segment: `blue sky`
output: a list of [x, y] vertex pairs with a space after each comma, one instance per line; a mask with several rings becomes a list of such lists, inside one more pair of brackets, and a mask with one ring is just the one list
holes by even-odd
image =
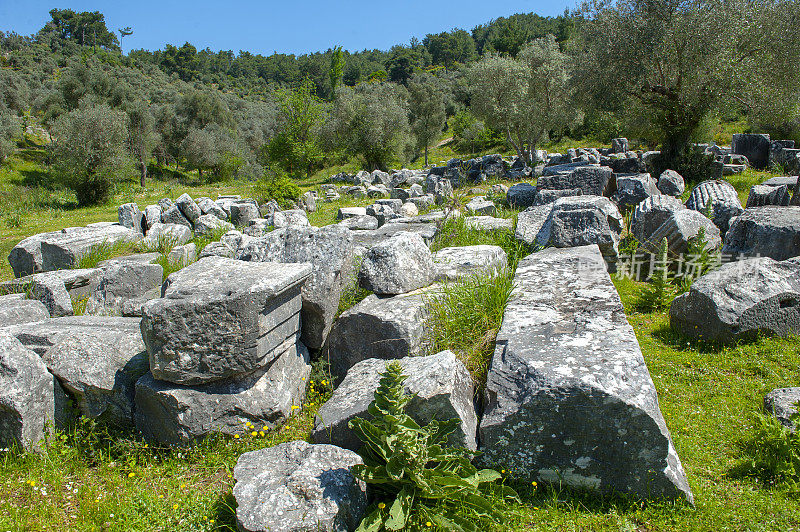
[[351, 51], [376, 48], [387, 49], [395, 44], [407, 44], [412, 37], [423, 38], [426, 33], [436, 33], [458, 27], [468, 30], [491, 19], [516, 13], [535, 12], [544, 16], [555, 16], [576, 5], [574, 0], [464, 0], [460, 1], [414, 0], [374, 1], [354, 0], [224, 1], [197, 0], [192, 2], [163, 0], [105, 1], [78, 1], [58, 3], [35, 0], [0, 0], [0, 30], [29, 35], [41, 28], [49, 19], [49, 10], [55, 7], [84, 11], [102, 11], [111, 30], [131, 25], [135, 34], [125, 38], [124, 47], [126, 52], [133, 48], [160, 49], [167, 43], [179, 45], [188, 41], [200, 49], [208, 47], [214, 50], [245, 50], [266, 55], [274, 52], [298, 54], [324, 50], [338, 44]]

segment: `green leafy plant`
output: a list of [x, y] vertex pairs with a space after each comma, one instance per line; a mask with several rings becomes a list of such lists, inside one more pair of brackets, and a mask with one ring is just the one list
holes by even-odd
[[637, 306], [642, 310], [650, 312], [668, 308], [678, 291], [674, 283], [669, 269], [668, 242], [665, 237], [660, 243], [658, 253], [650, 259], [656, 262], [653, 266], [653, 273], [648, 283], [644, 286], [640, 292]]
[[265, 178], [256, 182], [253, 187], [253, 197], [260, 203], [264, 203], [274, 199], [283, 208], [289, 208], [293, 202], [297, 200], [301, 192], [299, 187], [293, 180], [281, 175], [277, 175], [271, 178]]
[[706, 240], [706, 236], [705, 227], [700, 226], [697, 235], [689, 240], [687, 251], [685, 258], [685, 270], [683, 274], [680, 278], [679, 288], [681, 292], [685, 292], [689, 290], [693, 282], [700, 277], [711, 271], [719, 261], [719, 253], [715, 250], [709, 249]]
[[518, 498], [513, 490], [497, 482], [502, 475], [490, 469], [478, 470], [471, 463], [474, 453], [466, 449], [447, 446], [448, 437], [457, 427], [459, 420], [438, 421], [434, 420], [422, 428], [404, 410], [413, 397], [405, 393], [403, 384], [406, 378], [399, 363], [393, 362], [387, 365], [368, 411], [372, 419], [355, 418], [348, 424], [364, 444], [360, 451], [365, 464], [352, 467], [353, 475], [366, 482], [378, 502], [357, 528], [357, 532], [376, 532], [382, 530], [407, 530], [428, 529], [435, 525], [441, 529], [459, 531], [478, 531], [481, 523], [502, 524], [507, 500]]
[[795, 413], [790, 418], [796, 430], [791, 430], [770, 414], [757, 413], [754, 419], [754, 436], [751, 442], [746, 446], [752, 459], [747, 466], [749, 476], [757, 478], [768, 485], [785, 488], [794, 495], [800, 495], [800, 431], [797, 430], [799, 426], [800, 414]]

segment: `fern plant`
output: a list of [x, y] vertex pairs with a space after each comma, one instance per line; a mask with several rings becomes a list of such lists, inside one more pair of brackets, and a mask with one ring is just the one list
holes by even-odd
[[447, 441], [458, 425], [459, 420], [433, 421], [422, 427], [406, 414], [406, 407], [413, 397], [405, 393], [403, 384], [406, 378], [399, 363], [393, 362], [387, 365], [368, 411], [372, 419], [355, 418], [348, 424], [364, 445], [359, 452], [365, 464], [352, 467], [353, 475], [367, 483], [378, 502], [362, 521], [356, 532], [368, 532], [427, 529], [433, 526], [446, 530], [459, 531], [478, 531], [480, 522], [503, 523], [507, 499], [517, 497], [513, 490], [496, 482], [502, 475], [490, 469], [478, 470], [471, 463], [474, 453], [466, 449], [447, 446]]
[[673, 282], [669, 269], [668, 242], [665, 237], [660, 243], [657, 255], [651, 259], [656, 261], [652, 277], [648, 283], [640, 290], [638, 305], [641, 309], [650, 312], [660, 310], [669, 306], [674, 298], [677, 294], [677, 289]]
[[695, 280], [709, 272], [718, 260], [718, 255], [716, 251], [709, 249], [706, 240], [706, 234], [705, 227], [700, 226], [697, 235], [689, 240], [687, 252], [685, 258], [689, 260], [686, 264], [687, 268], [680, 280], [680, 291], [684, 292], [688, 291]]
[[766, 484], [784, 488], [790, 493], [796, 496], [800, 494], [800, 429], [800, 414], [795, 413], [790, 418], [795, 430], [787, 428], [771, 414], [757, 414], [755, 418], [754, 437], [748, 446], [752, 457], [749, 465], [750, 475], [759, 479]]

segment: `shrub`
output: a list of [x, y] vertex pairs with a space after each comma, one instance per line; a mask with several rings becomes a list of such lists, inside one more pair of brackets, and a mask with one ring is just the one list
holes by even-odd
[[365, 463], [351, 468], [354, 476], [364, 481], [372, 491], [377, 503], [359, 526], [358, 531], [425, 529], [435, 526], [448, 530], [478, 530], [478, 524], [495, 525], [503, 523], [507, 500], [517, 496], [513, 490], [495, 482], [502, 476], [491, 469], [478, 470], [469, 462], [475, 453], [466, 449], [447, 446], [448, 437], [456, 428], [460, 421], [454, 419], [446, 421], [434, 420], [424, 427], [420, 426], [404, 411], [412, 397], [405, 393], [403, 384], [406, 378], [399, 363], [392, 361], [381, 375], [380, 384], [368, 409], [372, 419], [355, 418], [348, 424], [364, 444], [359, 452]]
[[514, 272], [519, 261], [531, 252], [521, 241], [516, 239], [513, 230], [500, 230], [486, 231], [473, 228], [467, 226], [464, 217], [452, 217], [439, 224], [439, 231], [432, 244], [431, 250], [435, 252], [446, 247], [481, 245], [495, 245], [501, 247], [507, 254], [509, 271]]
[[265, 203], [273, 199], [277, 201], [281, 208], [288, 208], [292, 206], [292, 202], [296, 201], [299, 197], [301, 192], [299, 186], [292, 180], [284, 176], [276, 176], [271, 178], [265, 178], [258, 181], [253, 185], [253, 197], [260, 203]]
[[445, 283], [431, 296], [427, 298], [426, 305], [428, 316], [428, 339], [429, 352], [434, 353], [448, 349], [453, 351], [467, 366], [479, 390], [483, 388], [494, 348], [494, 341], [501, 325], [506, 306], [513, 290], [513, 273], [509, 270], [495, 276], [485, 275], [477, 275], [453, 282]]
[[653, 158], [651, 165], [652, 175], [656, 176], [660, 176], [665, 170], [670, 169], [674, 170], [683, 176], [688, 183], [697, 182], [709, 179], [715, 175], [714, 166], [715, 160], [712, 155], [706, 155], [692, 146], [688, 146], [676, 155], [671, 156], [664, 152]]
[[653, 273], [649, 281], [640, 291], [637, 306], [642, 310], [649, 312], [661, 310], [669, 306], [677, 293], [677, 288], [674, 286], [672, 277], [670, 273], [670, 266], [668, 252], [668, 242], [665, 237], [661, 242], [659, 247], [658, 254], [650, 259], [655, 262], [651, 265]]

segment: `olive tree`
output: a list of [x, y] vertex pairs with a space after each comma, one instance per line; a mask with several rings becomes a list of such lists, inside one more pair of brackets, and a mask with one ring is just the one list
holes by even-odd
[[506, 140], [528, 164], [535, 163], [536, 146], [547, 140], [552, 132], [558, 132], [569, 126], [576, 117], [572, 103], [572, 89], [570, 83], [568, 57], [561, 52], [553, 35], [533, 40], [521, 49], [516, 59], [489, 55], [477, 62], [470, 70], [468, 76], [471, 92], [471, 107], [473, 113], [490, 127], [504, 133]]
[[129, 146], [130, 152], [140, 173], [140, 184], [143, 188], [146, 183], [148, 164], [159, 139], [155, 129], [155, 120], [147, 104], [141, 100], [137, 100], [129, 105], [127, 110], [129, 129]]
[[416, 76], [408, 85], [411, 126], [417, 141], [417, 149], [424, 149], [424, 165], [428, 166], [428, 150], [431, 143], [437, 140], [446, 122], [445, 101], [443, 93], [430, 80]]
[[59, 117], [55, 122], [53, 128], [53, 141], [50, 146], [51, 158], [56, 176], [68, 187], [75, 191], [79, 205], [97, 204], [107, 199], [114, 183], [126, 178], [131, 174], [132, 168], [126, 147], [128, 137], [126, 113], [101, 105], [76, 109]]
[[403, 88], [392, 83], [363, 83], [355, 88], [340, 87], [337, 91], [331, 114], [331, 118], [326, 125], [325, 135], [328, 142], [350, 154], [362, 157], [368, 169], [386, 169], [392, 161], [406, 158], [410, 144], [408, 114], [408, 105], [402, 93]]

